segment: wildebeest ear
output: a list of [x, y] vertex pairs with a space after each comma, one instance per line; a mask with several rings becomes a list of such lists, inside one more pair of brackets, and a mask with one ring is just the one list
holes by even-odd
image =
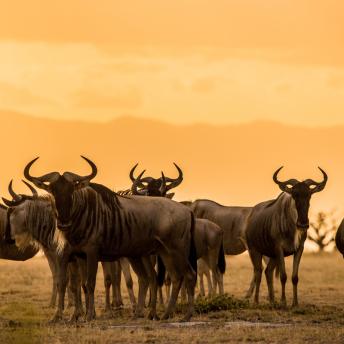
[[167, 193], [165, 197], [169, 199], [172, 199], [174, 197], [175, 193], [168, 193], [168, 195]]
[[4, 203], [7, 207], [9, 207], [13, 206], [13, 202], [3, 197], [2, 198], [2, 199]]

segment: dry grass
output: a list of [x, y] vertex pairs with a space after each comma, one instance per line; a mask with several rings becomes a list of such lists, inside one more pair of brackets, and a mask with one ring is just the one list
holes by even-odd
[[[102, 311], [104, 303], [104, 291], [101, 272], [99, 273], [97, 287], [97, 320], [89, 324], [81, 322], [77, 325], [60, 324], [52, 326], [47, 323], [54, 311], [47, 307], [50, 295], [50, 274], [45, 257], [38, 257], [23, 263], [0, 260], [0, 343], [169, 343], [217, 343], [240, 342], [295, 343], [335, 342], [344, 343], [344, 262], [338, 253], [317, 255], [313, 254], [305, 254], [301, 264], [299, 289], [300, 293], [300, 306], [296, 309], [270, 308], [266, 298], [267, 293], [265, 280], [262, 284], [261, 305], [257, 307], [248, 303], [234, 300], [242, 300], [251, 277], [251, 269], [248, 255], [232, 257], [227, 260], [227, 271], [225, 279], [225, 290], [236, 299], [227, 298], [227, 309], [195, 316], [193, 320], [200, 323], [193, 326], [179, 326], [170, 322], [152, 322], [144, 319], [132, 320], [126, 291], [122, 290], [127, 306], [113, 317], [105, 316]], [[287, 297], [290, 305], [292, 292], [290, 278], [287, 285]], [[291, 259], [286, 260], [290, 277]], [[275, 281], [276, 291], [279, 297], [279, 282]], [[203, 300], [200, 304], [208, 310], [208, 306]], [[67, 321], [70, 310], [65, 310]], [[173, 321], [181, 318], [178, 313]], [[232, 301], [235, 306], [229, 307]], [[220, 304], [218, 299], [215, 304]]]

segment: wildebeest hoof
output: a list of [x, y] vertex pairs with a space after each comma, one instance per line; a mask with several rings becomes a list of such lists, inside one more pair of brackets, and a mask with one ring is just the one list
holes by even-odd
[[80, 313], [74, 312], [68, 322], [69, 324], [73, 324], [77, 322], [78, 322], [79, 316], [80, 318]]
[[62, 321], [62, 315], [60, 314], [55, 314], [52, 319], [47, 323], [51, 324], [55, 324]]
[[93, 321], [91, 320], [95, 320], [96, 316], [96, 315], [95, 311], [91, 312], [90, 312], [86, 314], [86, 316], [85, 320], [88, 322]]
[[288, 308], [287, 307], [286, 301], [281, 301], [280, 304], [280, 308], [284, 309]]
[[185, 315], [180, 321], [181, 322], [189, 322], [192, 316], [193, 315], [189, 313]]
[[171, 318], [172, 318], [172, 314], [170, 313], [164, 313], [164, 314], [161, 319], [162, 320], [167, 320]]
[[140, 313], [135, 312], [133, 315], [132, 319], [133, 317], [133, 321], [134, 320], [141, 318], [144, 318], [144, 314], [140, 312]]
[[150, 311], [147, 317], [149, 320], [160, 320], [160, 319], [157, 315], [155, 311]]

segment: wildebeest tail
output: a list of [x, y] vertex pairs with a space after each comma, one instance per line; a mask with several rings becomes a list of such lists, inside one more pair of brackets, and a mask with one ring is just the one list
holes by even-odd
[[157, 256], [157, 276], [158, 286], [161, 287], [163, 286], [165, 278], [166, 269], [164, 264], [160, 256]]
[[189, 261], [192, 267], [196, 273], [197, 275], [197, 254], [196, 250], [194, 234], [195, 234], [195, 218], [193, 213], [191, 213], [191, 238], [189, 256]]
[[223, 242], [222, 242], [219, 253], [218, 259], [218, 263], [217, 265], [221, 274], [224, 274], [226, 270], [226, 263], [224, 251]]

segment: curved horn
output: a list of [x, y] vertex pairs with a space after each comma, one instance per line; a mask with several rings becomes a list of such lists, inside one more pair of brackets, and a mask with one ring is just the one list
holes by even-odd
[[[129, 176], [132, 182], [134, 183], [136, 179], [134, 175], [134, 172], [136, 168], [138, 165], [138, 163], [136, 163], [130, 171]], [[143, 180], [141, 180], [139, 185], [137, 186], [141, 188], [145, 186], [143, 185], [144, 179], [149, 178], [150, 177], [148, 177], [144, 178]]]
[[318, 167], [318, 168], [321, 172], [323, 176], [323, 181], [321, 182], [315, 182], [314, 180], [310, 179], [305, 180], [305, 182], [309, 187], [314, 186], [316, 187], [312, 188], [311, 189], [312, 193], [319, 192], [323, 190], [326, 185], [328, 179], [328, 175], [326, 173], [322, 168]]
[[11, 180], [8, 186], [8, 189], [9, 193], [15, 202], [16, 201], [20, 201], [22, 198], [23, 197], [15, 193], [15, 191], [13, 189], [13, 180]]
[[27, 164], [24, 170], [24, 175], [26, 179], [30, 181], [35, 185], [38, 187], [43, 189], [49, 192], [50, 188], [50, 186], [44, 183], [46, 182], [50, 183], [54, 181], [59, 177], [59, 173], [57, 172], [52, 172], [47, 174], [40, 177], [35, 177], [30, 174], [30, 169], [33, 164], [40, 158], [38, 157], [31, 161]]
[[95, 164], [89, 159], [83, 156], [80, 156], [91, 166], [92, 170], [91, 174], [85, 176], [81, 176], [75, 173], [71, 172], [64, 172], [63, 175], [66, 179], [72, 182], [88, 182], [92, 180], [97, 174], [97, 168]]
[[95, 164], [89, 159], [84, 156], [80, 156], [91, 166], [92, 170], [91, 174], [88, 175], [80, 178], [82, 178], [82, 181], [88, 180], [89, 181], [93, 179], [97, 174], [97, 168]]
[[179, 176], [175, 179], [170, 178], [166, 177], [165, 178], [166, 182], [168, 182], [171, 184], [167, 185], [166, 186], [166, 191], [168, 191], [173, 188], [178, 187], [176, 186], [180, 185], [183, 180], [183, 173], [179, 166], [175, 163], [173, 163], [178, 171], [179, 172]]
[[138, 163], [136, 163], [130, 171], [129, 176], [132, 182], [135, 182], [136, 178], [134, 176], [134, 172], [136, 168], [138, 165]]
[[167, 190], [166, 181], [163, 171], [161, 171], [162, 176], [161, 177], [161, 184], [159, 188], [159, 190], [161, 197], [165, 197], [166, 195]]
[[145, 196], [147, 195], [147, 191], [146, 190], [142, 190], [138, 189], [139, 186], [141, 182], [141, 179], [142, 175], [146, 172], [144, 171], [146, 170], [142, 171], [140, 175], [137, 177], [132, 185], [131, 190], [133, 194], [134, 195], [138, 195]]
[[295, 179], [290, 179], [286, 181], [279, 181], [278, 178], [278, 174], [283, 167], [282, 165], [279, 169], [277, 169], [273, 175], [273, 180], [279, 187], [282, 191], [289, 193], [291, 192], [291, 187], [290, 189], [289, 185], [293, 186], [299, 182]]
[[21, 202], [21, 200], [15, 200], [11, 201], [3, 197], [2, 196], [3, 203], [8, 207], [14, 207], [20, 204]]
[[33, 198], [34, 197], [38, 197], [38, 193], [36, 189], [30, 184], [28, 183], [24, 180], [21, 181], [29, 188], [32, 193]]

